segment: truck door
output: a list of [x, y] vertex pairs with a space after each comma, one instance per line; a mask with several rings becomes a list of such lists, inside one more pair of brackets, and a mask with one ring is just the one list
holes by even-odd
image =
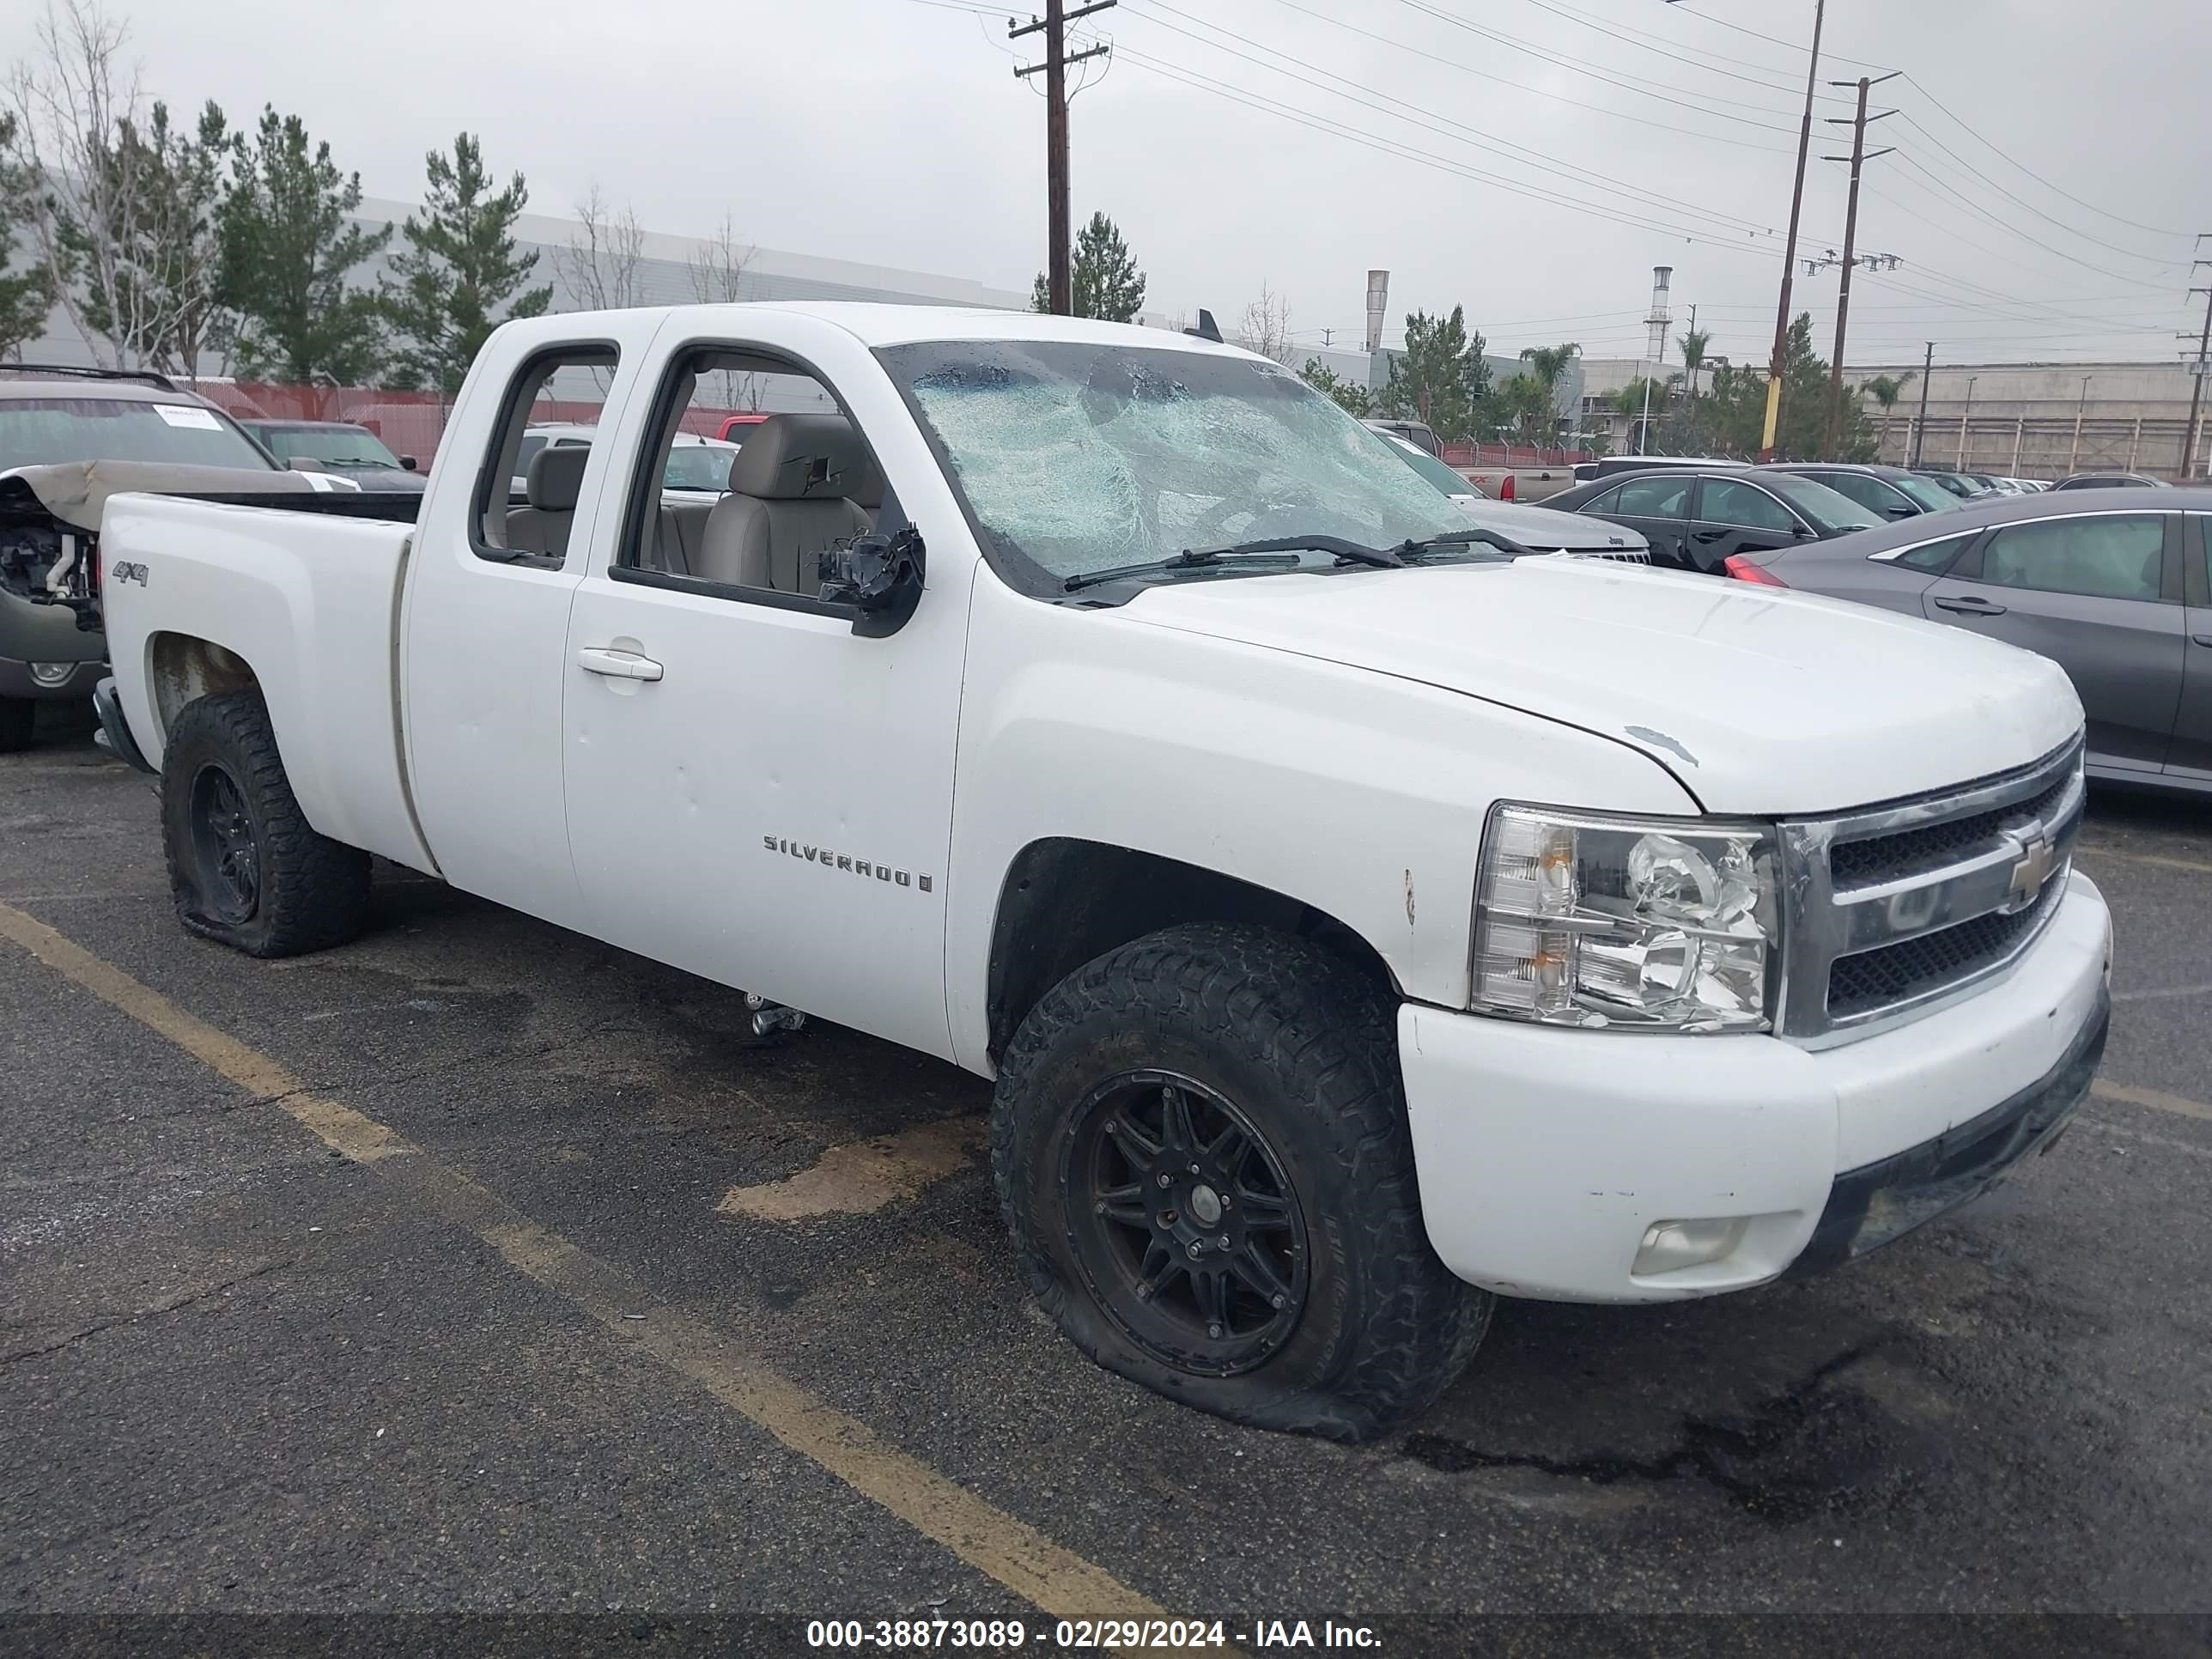
[[[952, 497], [894, 386], [866, 349], [844, 329], [810, 318], [763, 316], [733, 336], [728, 312], [705, 309], [673, 314], [655, 349], [655, 384], [641, 388], [618, 471], [611, 471], [568, 627], [565, 683], [567, 825], [590, 932], [613, 943], [811, 1014], [950, 1057], [943, 959], [954, 759], [973, 556]], [[884, 638], [856, 635], [853, 608], [819, 598], [818, 556], [878, 521], [886, 533], [909, 522], [939, 544], [921, 599], [905, 624]], [[678, 428], [708, 430], [749, 386], [773, 412], [750, 429], [722, 493], [664, 489], [665, 457]]]
[[594, 447], [536, 447], [523, 493], [512, 489], [530, 426], [616, 416], [658, 317], [597, 319], [590, 334], [569, 339], [537, 325], [495, 336], [472, 369], [426, 491], [405, 584], [401, 676], [407, 764], [418, 817], [442, 875], [456, 887], [568, 927], [583, 924], [564, 823], [562, 701], [568, 689], [567, 647], [569, 608], [581, 574], [597, 471], [607, 464]]
[[2186, 629], [2179, 561], [2166, 546], [2172, 514], [2087, 513], [2000, 526], [1923, 595], [1928, 617], [2006, 641], [2051, 659], [2067, 672], [2085, 708], [2089, 762], [2109, 770], [2158, 774], [2166, 760], [2181, 697]]

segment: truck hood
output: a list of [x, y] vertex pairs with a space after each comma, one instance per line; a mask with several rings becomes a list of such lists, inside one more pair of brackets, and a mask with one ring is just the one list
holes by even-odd
[[1279, 650], [1447, 689], [1573, 726], [1639, 749], [1669, 770], [1710, 812], [1762, 816], [1815, 815], [1955, 785], [2038, 760], [2080, 731], [2082, 709], [2062, 670], [2044, 658], [1965, 632], [1838, 600], [1723, 579], [1577, 558], [1542, 557], [1495, 563], [1234, 578], [1150, 587], [1121, 609], [1128, 621]]

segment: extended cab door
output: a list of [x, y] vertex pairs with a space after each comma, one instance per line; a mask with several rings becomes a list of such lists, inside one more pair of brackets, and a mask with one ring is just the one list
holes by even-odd
[[[592, 933], [613, 943], [809, 1013], [950, 1058], [944, 968], [945, 882], [973, 547], [950, 491], [895, 387], [865, 345], [840, 325], [815, 318], [702, 307], [670, 316], [609, 471], [570, 617], [562, 668], [568, 833]], [[885, 638], [856, 635], [853, 608], [819, 599], [818, 556], [872, 526], [890, 532], [910, 522], [926, 539], [927, 584], [909, 618]], [[663, 489], [665, 457], [677, 428], [708, 430], [749, 377], [774, 415], [748, 430], [723, 495]]]
[[2057, 662], [2069, 676], [2086, 710], [2088, 760], [2106, 770], [2157, 774], [2165, 764], [2181, 696], [2186, 630], [2179, 549], [2167, 549], [2169, 533], [2178, 538], [2180, 514], [2106, 511], [2000, 525], [1923, 595], [1927, 616], [2035, 651]]
[[2190, 514], [2182, 516], [2181, 558], [2184, 568], [2187, 634], [2183, 693], [2167, 762], [2167, 773], [2212, 783], [2212, 514]]
[[1777, 550], [1810, 538], [1811, 532], [1783, 501], [1759, 485], [1741, 479], [1707, 474], [1702, 480], [1693, 521], [1687, 527], [1687, 565], [1706, 574], [1719, 574], [1724, 560], [1732, 555]]
[[513, 493], [526, 428], [536, 421], [617, 421], [658, 318], [643, 313], [597, 316], [586, 331], [552, 318], [499, 331], [471, 368], [426, 489], [406, 578], [401, 670], [403, 730], [415, 809], [441, 875], [457, 887], [568, 927], [585, 925], [564, 823], [562, 717], [569, 609], [583, 567], [580, 550], [591, 537], [595, 477], [606, 462], [595, 447], [542, 451], [532, 459], [526, 493]]

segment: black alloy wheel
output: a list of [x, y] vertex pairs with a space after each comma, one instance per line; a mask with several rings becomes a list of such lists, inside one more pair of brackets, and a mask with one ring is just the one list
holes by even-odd
[[1261, 1365], [1289, 1340], [1304, 1310], [1309, 1285], [1309, 1245], [1304, 1218], [1280, 1159], [1249, 1116], [1220, 1094], [1190, 1078], [1167, 1071], [1143, 1070], [1113, 1076], [1091, 1091], [1073, 1113], [1060, 1170], [1071, 1247], [1092, 1292], [1128, 1338], [1160, 1362], [1190, 1375], [1227, 1377]]
[[190, 806], [192, 844], [199, 892], [214, 921], [234, 927], [252, 921], [259, 906], [261, 893], [261, 856], [258, 836], [243, 789], [229, 771], [217, 762], [203, 765], [193, 779]]

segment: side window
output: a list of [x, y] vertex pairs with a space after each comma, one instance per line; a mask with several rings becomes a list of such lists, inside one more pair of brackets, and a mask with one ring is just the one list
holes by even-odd
[[[872, 451], [828, 386], [798, 365], [743, 347], [714, 345], [678, 354], [659, 387], [634, 468], [616, 575], [636, 573], [635, 579], [672, 578], [750, 591], [749, 597], [808, 609], [821, 603], [821, 556], [877, 527], [897, 521]], [[766, 418], [739, 427], [741, 446], [717, 437], [732, 414], [764, 412]]]
[[2156, 601], [2160, 594], [2165, 525], [2160, 514], [2108, 514], [2009, 526], [1996, 532], [1983, 555], [1981, 580], [1992, 585], [2092, 597]]
[[1912, 549], [1898, 556], [1888, 562], [1929, 574], [1939, 574], [1948, 569], [1980, 532], [1977, 531], [1951, 537]]
[[618, 360], [612, 345], [592, 343], [557, 346], [527, 359], [509, 384], [481, 468], [472, 511], [473, 549], [486, 559], [559, 568], [564, 562], [591, 441], [588, 428], [595, 428]]
[[1601, 493], [1584, 503], [1578, 510], [1584, 513], [1601, 514], [1620, 511], [1620, 501], [1621, 491], [1617, 488]]
[[1807, 476], [1879, 514], [1887, 517], [1896, 512], [1904, 504], [1899, 495], [1878, 478], [1862, 474], [1834, 473]]
[[1795, 530], [1796, 520], [1781, 503], [1763, 490], [1737, 480], [1709, 477], [1705, 481], [1700, 517], [1703, 521], [1786, 533]]
[[1620, 487], [1617, 510], [1623, 514], [1640, 517], [1682, 519], [1693, 478], [1662, 476], [1632, 480]]

